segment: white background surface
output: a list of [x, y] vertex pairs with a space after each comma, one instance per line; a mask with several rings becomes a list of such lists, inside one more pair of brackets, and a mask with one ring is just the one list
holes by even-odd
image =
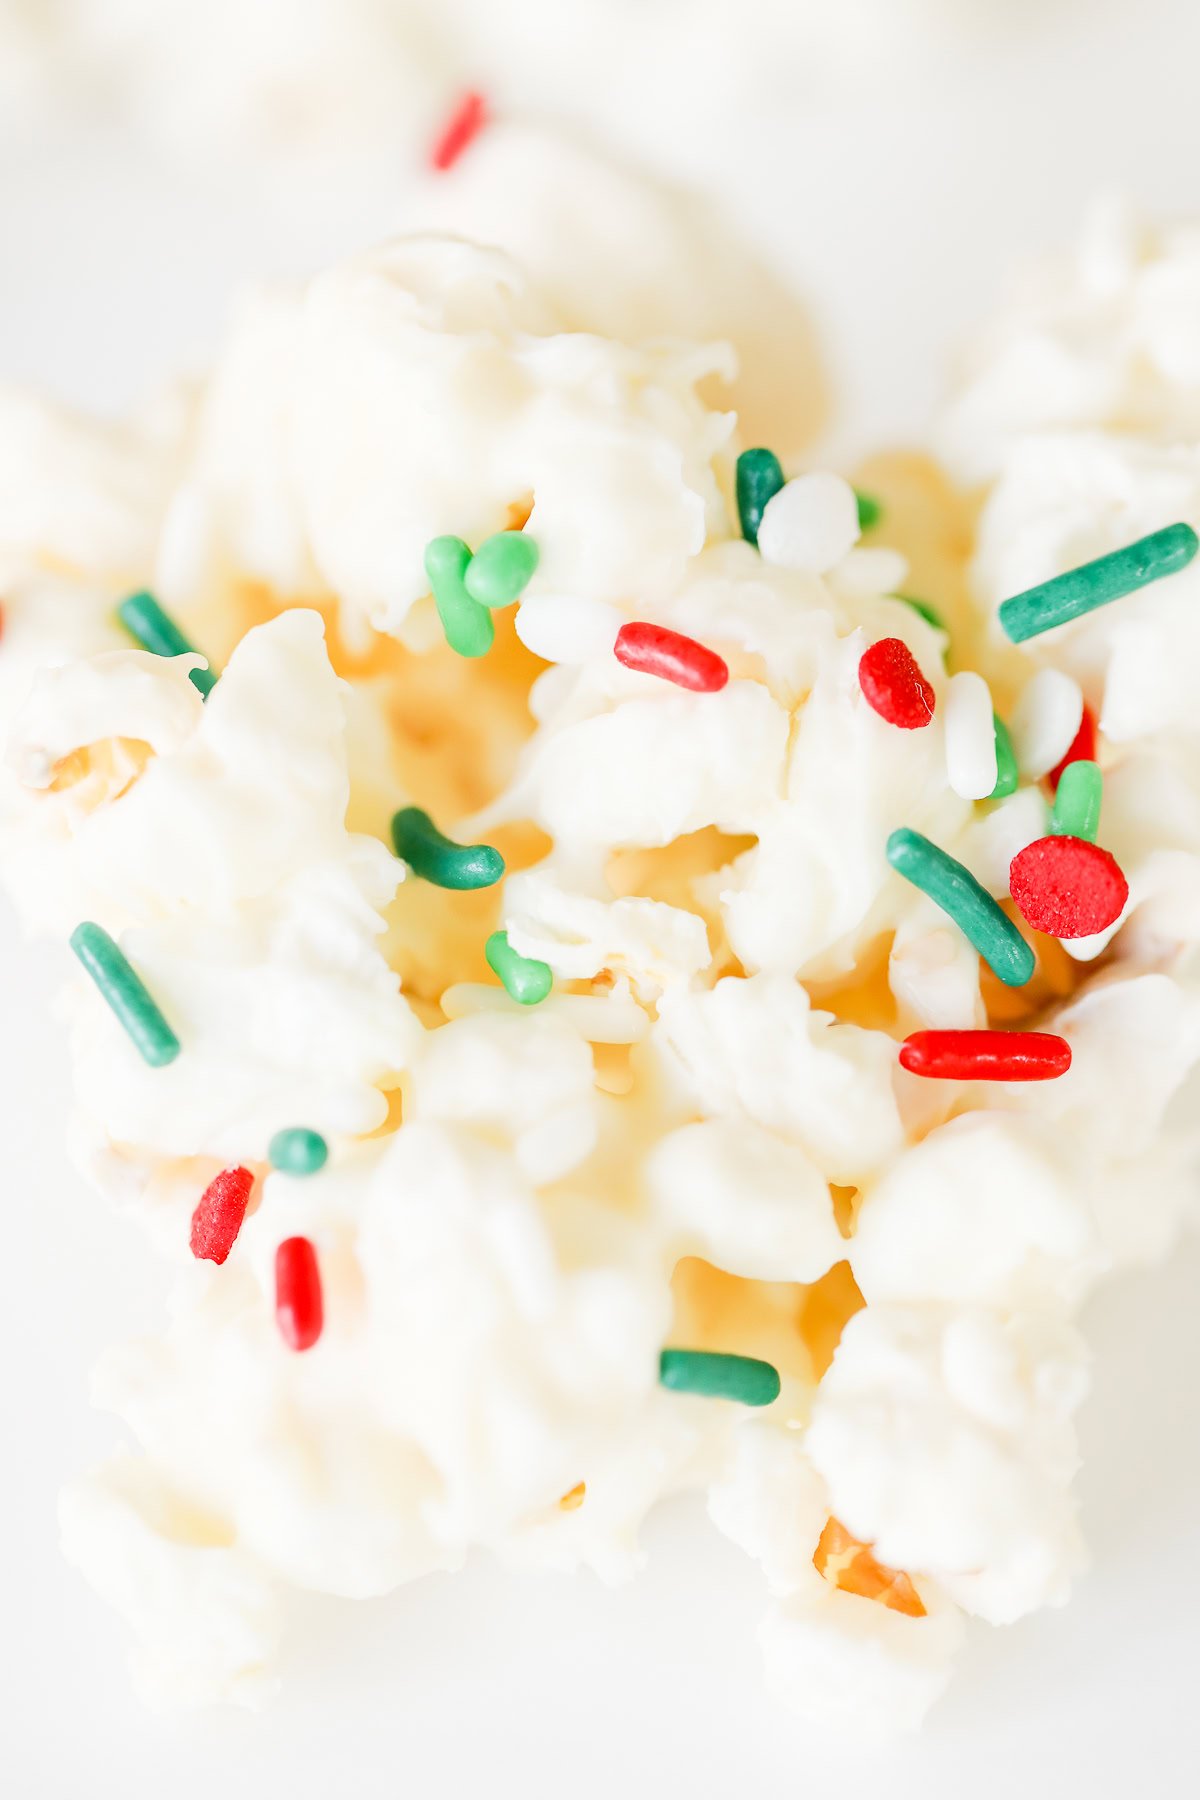
[[[881, 1749], [821, 1738], [775, 1709], [762, 1693], [753, 1631], [764, 1602], [759, 1574], [687, 1505], [665, 1508], [648, 1530], [649, 1569], [637, 1585], [609, 1593], [591, 1579], [509, 1577], [484, 1564], [372, 1604], [303, 1603], [289, 1639], [284, 1699], [258, 1718], [222, 1712], [174, 1723], [150, 1718], [130, 1699], [121, 1627], [58, 1559], [53, 1497], [63, 1477], [112, 1447], [113, 1427], [86, 1406], [86, 1369], [104, 1344], [157, 1324], [164, 1281], [131, 1228], [113, 1220], [69, 1173], [61, 1145], [67, 1109], [58, 1031], [47, 1007], [60, 952], [15, 945], [7, 913], [0, 918], [0, 1068], [6, 1129], [0, 1220], [0, 1391], [7, 1455], [0, 1510], [0, 1779], [17, 1800], [284, 1797], [525, 1795], [531, 1800], [782, 1793], [931, 1800], [1194, 1795], [1200, 1782], [1195, 1726], [1200, 1604], [1200, 1244], [1191, 1240], [1165, 1268], [1104, 1292], [1084, 1320], [1096, 1353], [1094, 1392], [1083, 1417], [1082, 1515], [1096, 1564], [1067, 1611], [975, 1634], [954, 1686], [921, 1740]], [[622, 120], [619, 94], [598, 97], [591, 110], [609, 132], [719, 189], [753, 234], [805, 283], [827, 328], [844, 402], [835, 440], [842, 448], [918, 433], [935, 401], [948, 343], [986, 309], [1013, 257], [1069, 236], [1090, 193], [1116, 181], [1152, 205], [1200, 211], [1200, 12], [1187, 0], [1129, 6], [1049, 0], [1003, 10], [1005, 27], [909, 43], [907, 56], [820, 87], [801, 77], [786, 117], [712, 117], [713, 130], [684, 132], [667, 102], [660, 122]], [[8, 139], [0, 166], [0, 375], [37, 379], [74, 398], [115, 407], [214, 339], [227, 290], [249, 273], [299, 269], [383, 232], [402, 214], [385, 181], [344, 194], [287, 191], [286, 180], [188, 173], [123, 133], [57, 125]]]

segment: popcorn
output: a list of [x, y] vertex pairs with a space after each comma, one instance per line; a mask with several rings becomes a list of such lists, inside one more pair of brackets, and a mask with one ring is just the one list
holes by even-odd
[[[535, 587], [610, 602], [636, 583], [667, 590], [700, 547], [719, 504], [711, 463], [728, 435], [729, 421], [703, 410], [692, 391], [699, 377], [725, 364], [723, 353], [629, 346], [565, 331], [518, 267], [501, 254], [445, 237], [406, 238], [317, 278], [304, 293], [265, 299], [243, 316], [200, 413], [196, 454], [171, 507], [193, 521], [182, 580], [174, 557], [159, 572], [167, 605], [185, 604], [216, 568], [235, 569], [289, 597], [336, 593], [348, 629], [361, 638], [365, 624], [399, 634], [414, 603], [428, 590], [422, 555], [428, 540], [446, 532], [474, 542], [505, 526], [509, 507], [534, 492], [541, 565]], [[429, 423], [418, 437], [396, 433], [393, 420], [418, 411]]]
[[[713, 251], [728, 230], [725, 219], [688, 193], [652, 183], [580, 143], [528, 120], [500, 116], [489, 121], [483, 154], [464, 157], [448, 175], [431, 175], [412, 196], [407, 214], [413, 227], [498, 246], [529, 272], [567, 326], [634, 343], [658, 337], [730, 344], [737, 361], [706, 376], [700, 389], [709, 406], [736, 406], [744, 442], [779, 443], [794, 451], [820, 426], [825, 406], [825, 379], [810, 329], [792, 292], [741, 242], [729, 257]], [[688, 32], [712, 34], [715, 18], [702, 27], [689, 17]], [[632, 13], [622, 23], [627, 30], [648, 22]], [[685, 32], [672, 33], [672, 55], [677, 57]]]
[[681, 1127], [661, 1138], [647, 1161], [645, 1176], [656, 1210], [679, 1255], [699, 1256], [730, 1273], [764, 1281], [815, 1282], [844, 1255], [844, 1245], [835, 1223], [827, 1183], [801, 1148], [745, 1120], [714, 1118]]
[[870, 1733], [914, 1731], [949, 1683], [953, 1660], [962, 1647], [964, 1634], [961, 1613], [926, 1589], [926, 1615], [908, 1619], [859, 1596], [831, 1589], [812, 1598], [795, 1595], [775, 1604], [767, 1614], [760, 1631], [767, 1686], [772, 1695], [805, 1718]]
[[829, 1180], [853, 1185], [896, 1153], [903, 1135], [892, 1083], [893, 1052], [887, 1038], [812, 1010], [804, 988], [779, 976], [759, 975], [746, 980], [724, 979], [709, 990], [686, 990], [664, 995], [654, 1044], [669, 1073], [705, 1111], [749, 1119], [794, 1141], [807, 1151]]
[[[985, 626], [1013, 590], [1195, 510], [1193, 451], [1108, 429], [1109, 369], [1052, 309], [1039, 331], [1064, 369], [1054, 433], [991, 431], [1002, 468], [982, 514], [969, 608], [953, 552], [964, 522], [947, 492], [908, 471], [882, 514], [903, 547], [858, 547], [858, 500], [839, 475], [798, 475], [766, 504], [757, 546], [737, 534], [734, 418], [709, 403], [728, 353], [651, 334], [633, 282], [594, 297], [583, 278], [604, 223], [570, 215], [558, 250], [532, 207], [486, 248], [430, 230], [250, 304], [193, 407], [119, 433], [0, 403], [0, 441], [30, 475], [0, 514], [6, 588], [0, 846], [23, 916], [62, 940], [87, 918], [114, 938], [180, 1042], [168, 1066], [148, 1069], [92, 987], [69, 990], [78, 1156], [98, 1186], [150, 1228], [176, 1269], [168, 1328], [104, 1357], [96, 1389], [139, 1446], [70, 1489], [62, 1513], [67, 1551], [134, 1626], [143, 1681], [160, 1701], [259, 1700], [270, 1687], [284, 1589], [371, 1596], [485, 1548], [514, 1565], [632, 1574], [644, 1517], [664, 1494], [699, 1488], [717, 1527], [761, 1565], [771, 1604], [761, 1632], [769, 1684], [790, 1705], [873, 1726], [910, 1728], [944, 1687], [967, 1613], [1000, 1623], [1062, 1600], [1083, 1557], [1070, 1490], [1087, 1361], [1069, 1316], [1104, 1273], [1165, 1253], [1186, 1212], [1197, 1147], [1180, 1119], [1199, 1054], [1200, 817], [1186, 668], [1188, 572], [1018, 647]], [[1101, 841], [1130, 883], [1124, 918], [1079, 944], [1021, 935], [1011, 916], [1012, 864], [1049, 831], [1044, 775], [1075, 740], [1086, 698], [1103, 717]], [[472, 599], [487, 623], [487, 655], [457, 655], [429, 589], [427, 545], [450, 536], [459, 564], [495, 535], [520, 576]], [[917, 1028], [970, 1033], [995, 1027], [1011, 1073], [1027, 1026], [1055, 1047], [1040, 1081], [938, 1080], [901, 1042]], [[154, 574], [160, 598], [221, 675], [203, 701], [188, 677], [197, 660], [132, 650], [113, 624], [115, 603]], [[448, 173], [444, 215], [490, 206], [499, 171], [538, 162], [539, 133], [496, 130]], [[864, 694], [863, 656], [891, 640], [891, 665], [921, 671], [922, 729]], [[236, 1165], [238, 1214], [211, 1262], [190, 1249], [196, 1202]], [[668, 257], [702, 334], [726, 302], [691, 282], [693, 227], [679, 219]], [[492, 978], [497, 946], [545, 965], [524, 1006]], [[1026, 781], [999, 796], [994, 704], [1011, 721]], [[1119, 242], [1078, 278], [1101, 296], [1133, 277]], [[950, 878], [972, 897], [999, 980], [965, 937]], [[912, 564], [950, 636], [895, 593]], [[1165, 369], [1183, 341], [1148, 301]], [[625, 178], [591, 171], [591, 190], [624, 207]], [[534, 183], [550, 207], [567, 177], [548, 163]], [[996, 402], [985, 375], [961, 422]]]
[[138, 585], [153, 558], [157, 527], [178, 473], [187, 418], [185, 403], [178, 397], [168, 397], [154, 414], [126, 426], [107, 425], [70, 413], [19, 389], [0, 390], [0, 558], [4, 566], [58, 574], [95, 583]]
[[913, 1146], [865, 1191], [850, 1255], [856, 1278], [869, 1302], [938, 1300], [1018, 1308], [1078, 1300], [1106, 1263], [1086, 1206], [1086, 1179], [1060, 1135], [1039, 1117], [1016, 1118], [978, 1110], [946, 1121]]
[[959, 1303], [950, 1310], [871, 1303], [849, 1321], [815, 1400], [805, 1450], [827, 1485], [831, 1511], [886, 1564], [928, 1572], [957, 1603], [995, 1623], [1007, 1623], [1036, 1607], [1061, 1602], [1082, 1555], [1069, 1488], [1078, 1460], [1070, 1418], [1087, 1391], [1083, 1346], [1076, 1333], [1050, 1315], [995, 1314]]
[[[418, 1029], [375, 943], [403, 870], [379, 843], [347, 835], [343, 823], [348, 790], [341, 698], [325, 655], [319, 618], [298, 609], [246, 635], [207, 704], [186, 679], [190, 658], [165, 660], [129, 650], [67, 665], [38, 677], [14, 742], [17, 766], [32, 767], [41, 827], [39, 846], [10, 864], [10, 877], [28, 915], [65, 932], [82, 916], [124, 931], [139, 972], [197, 1053], [172, 1070], [151, 1070], [139, 1061], [95, 995], [79, 992], [73, 1012], [77, 1080], [83, 1109], [107, 1137], [148, 1157], [208, 1154], [237, 1161], [262, 1157], [272, 1133], [301, 1114], [332, 1134], [371, 1131], [387, 1114], [379, 1083], [393, 1081], [410, 1060]], [[46, 766], [105, 739], [143, 743], [156, 752], [128, 785], [81, 814], [72, 785], [57, 793], [46, 788]]]
[[145, 1459], [124, 1454], [71, 1484], [60, 1497], [59, 1518], [65, 1555], [134, 1629], [138, 1646], [133, 1659], [136, 1688], [149, 1705], [163, 1707], [204, 1703], [216, 1698], [254, 1707], [272, 1695], [279, 1683], [270, 1672], [283, 1630], [277, 1589], [249, 1555], [225, 1542], [221, 1528], [161, 1484]]
[[951, 468], [968, 483], [994, 478], [1023, 438], [1047, 437], [1063, 429], [1107, 434], [1112, 440], [1129, 431], [1149, 443], [1179, 443], [1200, 435], [1200, 341], [1196, 326], [1195, 297], [1200, 288], [1200, 231], [1192, 221], [1156, 228], [1138, 220], [1123, 202], [1106, 198], [1091, 209], [1076, 255], [1027, 276], [1006, 316], [992, 323], [967, 358], [960, 387], [939, 425], [939, 444]]

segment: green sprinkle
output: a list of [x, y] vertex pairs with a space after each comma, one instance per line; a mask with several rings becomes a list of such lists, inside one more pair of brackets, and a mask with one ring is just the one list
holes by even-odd
[[994, 799], [1005, 797], [1015, 792], [1019, 783], [1018, 769], [1015, 754], [1007, 727], [999, 715], [994, 713], [994, 737], [997, 765], [997, 779], [989, 798]]
[[440, 535], [429, 542], [424, 552], [424, 564], [447, 643], [458, 654], [472, 659], [486, 655], [494, 640], [494, 627], [489, 611], [470, 597], [465, 584], [465, 576], [471, 561], [471, 550], [461, 538]]
[[926, 601], [907, 595], [896, 595], [895, 598], [910, 607], [930, 625], [948, 636], [949, 632], [944, 620], [935, 608]]
[[738, 457], [735, 476], [736, 498], [742, 535], [746, 541], [757, 547], [759, 529], [764, 511], [769, 501], [786, 484], [780, 461], [771, 450], [759, 447], [747, 450]]
[[964, 866], [916, 831], [903, 827], [889, 835], [886, 856], [894, 869], [929, 896], [958, 926], [1001, 981], [1010, 986], [1024, 985], [1034, 973], [1035, 959], [1033, 950], [994, 900]]
[[855, 489], [860, 531], [865, 533], [873, 529], [882, 519], [885, 510], [881, 501], [870, 493]]
[[[140, 591], [128, 597], [118, 607], [118, 616], [127, 631], [143, 648], [156, 655], [170, 658], [199, 653], [149, 591]], [[189, 680], [205, 698], [215, 685], [218, 678], [211, 668], [189, 670]]]
[[740, 1355], [680, 1349], [664, 1349], [660, 1356], [659, 1382], [670, 1390], [738, 1401], [749, 1406], [768, 1406], [779, 1396], [781, 1384], [778, 1372], [769, 1362]]
[[1010, 640], [1019, 644], [1184, 568], [1196, 554], [1200, 541], [1189, 524], [1176, 523], [1004, 601], [999, 610], [1000, 623]]
[[323, 1136], [314, 1130], [304, 1127], [279, 1129], [272, 1137], [268, 1146], [268, 1158], [274, 1168], [291, 1176], [304, 1177], [318, 1173], [328, 1160], [328, 1146]]
[[537, 542], [523, 531], [504, 531], [489, 538], [480, 546], [467, 566], [464, 579], [467, 593], [475, 602], [491, 609], [507, 606], [518, 598], [537, 568], [539, 553]]
[[142, 981], [110, 935], [94, 922], [82, 922], [69, 939], [71, 948], [124, 1029], [143, 1060], [152, 1067], [161, 1067], [173, 1061], [180, 1053], [180, 1043]]
[[1103, 777], [1096, 761], [1080, 759], [1068, 764], [1060, 777], [1051, 817], [1050, 832], [1054, 835], [1067, 835], [1094, 842], [1098, 829], [1102, 800]]
[[506, 930], [497, 930], [486, 940], [485, 953], [489, 965], [499, 978], [510, 997], [522, 1005], [535, 1005], [544, 1000], [552, 990], [553, 976], [550, 966], [543, 961], [522, 956], [511, 947]]
[[415, 875], [445, 889], [466, 890], [486, 888], [500, 880], [505, 871], [504, 859], [497, 850], [487, 845], [462, 846], [445, 837], [434, 825], [428, 814], [420, 808], [410, 806], [398, 811], [392, 819], [392, 838], [396, 854], [409, 865]]

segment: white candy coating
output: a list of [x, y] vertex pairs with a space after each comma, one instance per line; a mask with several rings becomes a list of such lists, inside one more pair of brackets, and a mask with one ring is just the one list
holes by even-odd
[[[769, 1682], [790, 1704], [874, 1724], [911, 1726], [944, 1685], [966, 1612], [1001, 1621], [1062, 1597], [1080, 1555], [1069, 1488], [1084, 1361], [1069, 1315], [1103, 1273], [1165, 1253], [1193, 1191], [1195, 1147], [1174, 1103], [1200, 1059], [1200, 999], [1186, 953], [1200, 938], [1200, 764], [1174, 667], [1188, 580], [1020, 649], [987, 625], [1000, 598], [1140, 520], [1163, 524], [1198, 485], [1194, 450], [1073, 431], [1014, 451], [986, 508], [954, 646], [979, 645], [980, 675], [939, 667], [940, 636], [892, 597], [904, 560], [857, 541], [855, 494], [839, 476], [797, 477], [766, 509], [760, 552], [735, 537], [728, 510], [734, 423], [701, 397], [726, 355], [587, 333], [566, 303], [501, 252], [428, 235], [400, 240], [246, 312], [195, 414], [105, 433], [22, 402], [0, 410], [0, 463], [21, 478], [0, 514], [5, 591], [0, 828], [6, 878], [27, 920], [61, 938], [84, 915], [118, 933], [184, 1042], [170, 1069], [146, 1070], [91, 987], [70, 989], [78, 1157], [103, 1190], [147, 1224], [177, 1269], [168, 1328], [105, 1357], [96, 1387], [138, 1446], [72, 1490], [63, 1507], [68, 1553], [131, 1621], [157, 1699], [256, 1698], [270, 1686], [281, 1589], [370, 1596], [484, 1548], [516, 1564], [625, 1576], [638, 1565], [640, 1523], [662, 1495], [699, 1486], [719, 1527], [760, 1563], [774, 1600], [763, 1633]], [[1036, 785], [995, 803], [990, 693], [1013, 710], [1026, 774], [1049, 769], [1075, 733], [1084, 691], [1104, 701], [1104, 840], [1130, 874], [1131, 906], [1099, 970], [1044, 955], [1030, 992], [997, 996], [961, 932], [886, 863], [890, 830], [923, 830], [1003, 898], [1012, 856], [1046, 828]], [[452, 530], [473, 543], [528, 507], [540, 568], [490, 657], [467, 663], [444, 645], [421, 563], [430, 536]], [[971, 1028], [1004, 1005], [1068, 1036], [1075, 1061], [1061, 1081], [1013, 1086], [924, 1082], [898, 1068], [897, 1040], [920, 1025]], [[459, 842], [501, 841], [511, 872], [488, 893], [452, 894], [405, 874], [384, 843], [391, 808], [419, 803]], [[781, 1371], [780, 1398], [761, 1415], [659, 1387], [664, 1343], [760, 1354]], [[176, 663], [129, 649], [111, 621], [114, 591], [149, 582], [156, 558], [163, 597], [224, 672], [203, 705]], [[720, 694], [694, 694], [623, 669], [611, 652], [618, 621], [647, 616], [719, 650], [732, 675]], [[856, 669], [867, 643], [898, 634], [931, 672], [939, 706], [926, 732], [898, 733], [862, 704]], [[264, 1177], [227, 1263], [201, 1266], [187, 1252], [188, 1218], [207, 1181], [230, 1160]], [[316, 1247], [326, 1310], [320, 1342], [296, 1356], [272, 1316], [275, 1247], [298, 1232]], [[899, 1575], [907, 1612], [834, 1584], [852, 1572], [812, 1561], [831, 1518]], [[482, 943], [498, 928], [555, 973], [549, 1000], [521, 1008], [488, 978]], [[307, 1182], [266, 1171], [270, 1133], [301, 1122], [328, 1137], [330, 1164]]]
[[[850, 1320], [815, 1400], [805, 1449], [827, 1485], [831, 1511], [888, 1566], [926, 1570], [958, 1603], [996, 1623], [1006, 1623], [1038, 1606], [1062, 1601], [1082, 1555], [1069, 1486], [1078, 1462], [1071, 1419], [1087, 1389], [1083, 1346], [1074, 1330], [1046, 1316], [991, 1313], [980, 1309], [871, 1305]], [[938, 1462], [954, 1470], [953, 1480], [940, 1484], [929, 1477]], [[878, 1404], [884, 1388], [893, 1396], [885, 1412]]]

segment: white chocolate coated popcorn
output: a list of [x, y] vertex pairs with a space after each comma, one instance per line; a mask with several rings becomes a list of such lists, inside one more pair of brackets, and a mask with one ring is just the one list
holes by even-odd
[[[564, 330], [520, 269], [503, 255], [449, 237], [407, 238], [318, 277], [302, 295], [261, 300], [236, 331], [199, 420], [197, 457], [174, 504], [198, 521], [185, 570], [164, 564], [160, 586], [168, 602], [188, 602], [190, 581], [209, 579], [210, 562], [266, 582], [279, 593], [336, 595], [350, 628], [400, 631], [413, 604], [428, 590], [422, 555], [429, 538], [450, 533], [474, 543], [506, 525], [508, 509], [532, 492], [537, 517], [529, 522], [541, 550], [538, 585], [601, 600], [614, 600], [638, 581], [669, 588], [701, 546], [719, 502], [711, 464], [728, 437], [729, 422], [702, 409], [692, 390], [700, 376], [731, 363], [726, 351], [632, 346]], [[396, 432], [399, 416], [422, 418], [421, 432]]]
[[964, 359], [959, 387], [939, 426], [939, 437], [948, 462], [970, 482], [995, 479], [1012, 448], [1027, 436], [1075, 430], [1122, 434], [1162, 444], [1186, 442], [1200, 436], [1200, 345], [1195, 302], [1200, 289], [1200, 230], [1192, 220], [1160, 225], [1143, 220], [1121, 199], [1107, 198], [1094, 204], [1075, 252], [1025, 274], [1015, 289], [1010, 309], [988, 324]]
[[[642, 1520], [664, 1494], [702, 1489], [716, 1525], [761, 1565], [772, 1602], [762, 1633], [769, 1683], [789, 1704], [864, 1725], [910, 1728], [945, 1685], [967, 1614], [1002, 1622], [1063, 1598], [1081, 1558], [1070, 1488], [1086, 1359], [1069, 1316], [1102, 1274], [1165, 1253], [1184, 1213], [1195, 1152], [1178, 1100], [1200, 1057], [1200, 1000], [1186, 959], [1200, 935], [1200, 786], [1191, 721], [1149, 714], [1164, 594], [1017, 651], [989, 629], [1006, 481], [985, 504], [969, 604], [957, 567], [929, 597], [952, 621], [943, 632], [898, 598], [937, 573], [900, 497], [876, 544], [860, 546], [853, 489], [831, 471], [796, 471], [759, 553], [740, 538], [732, 505], [735, 419], [706, 400], [725, 350], [640, 340], [617, 293], [606, 336], [560, 268], [440, 234], [405, 237], [247, 310], [189, 419], [121, 437], [0, 407], [0, 442], [63, 441], [64, 506], [54, 506], [54, 454], [0, 518], [16, 650], [0, 639], [5, 874], [27, 920], [61, 939], [88, 917], [116, 936], [182, 1041], [172, 1065], [146, 1068], [81, 973], [69, 984], [79, 1156], [100, 1187], [149, 1226], [177, 1268], [166, 1328], [104, 1357], [96, 1389], [139, 1446], [71, 1489], [62, 1512], [67, 1552], [130, 1621], [157, 1701], [258, 1700], [269, 1687], [285, 1589], [366, 1597], [485, 1548], [518, 1565], [632, 1575]], [[996, 802], [992, 701], [1007, 714], [1031, 692], [1017, 735], [1030, 778], [1060, 756], [1087, 700], [1103, 709], [1104, 841], [1130, 873], [1129, 913], [1079, 962], [1044, 940], [1028, 987], [1002, 991], [948, 917], [888, 866], [886, 839], [902, 825], [929, 835], [1004, 900], [1012, 856], [1047, 830], [1048, 794], [1034, 779]], [[481, 537], [525, 528], [540, 564], [486, 658], [459, 659], [444, 644], [422, 557], [434, 535]], [[898, 1041], [917, 1028], [994, 1023], [1060, 1031], [1074, 1053], [1067, 1077], [1018, 1087], [922, 1080], [899, 1067]], [[388, 811], [417, 805], [460, 844], [494, 841], [509, 868], [483, 891], [435, 887], [385, 847]], [[762, 1412], [659, 1384], [663, 1346], [760, 1357], [779, 1372], [779, 1397]], [[112, 610], [126, 588], [150, 583], [221, 677], [204, 702], [187, 679], [193, 658], [161, 661], [122, 642]], [[663, 626], [717, 652], [730, 679], [702, 693], [623, 667], [612, 644], [627, 621]], [[900, 733], [865, 701], [858, 662], [881, 637], [904, 640], [936, 696], [929, 725]], [[1095, 465], [1127, 481], [1126, 522], [1167, 523], [1191, 453], [1103, 441]], [[298, 1355], [275, 1322], [276, 1248], [298, 1234], [314, 1246], [324, 1302], [320, 1338]], [[254, 1176], [245, 1223], [223, 1265], [191, 1257], [188, 1219], [211, 1177], [237, 1162]], [[553, 971], [552, 996], [524, 1007], [494, 982], [483, 947], [495, 930]], [[1052, 490], [1027, 539], [1029, 580], [1078, 548]], [[327, 1139], [329, 1163], [307, 1179], [270, 1169], [271, 1136], [299, 1125]], [[461, 206], [486, 206], [487, 181], [463, 176]]]
[[[887, 1564], [924, 1569], [960, 1604], [994, 1623], [1007, 1623], [1031, 1609], [1064, 1599], [1081, 1554], [1069, 1484], [1078, 1462], [1070, 1417], [1087, 1389], [1082, 1342], [1052, 1314], [1001, 1314], [979, 1309], [869, 1305], [849, 1322], [814, 1403], [805, 1449], [827, 1485], [831, 1510]], [[893, 1397], [885, 1415], [878, 1405], [883, 1389]]]

